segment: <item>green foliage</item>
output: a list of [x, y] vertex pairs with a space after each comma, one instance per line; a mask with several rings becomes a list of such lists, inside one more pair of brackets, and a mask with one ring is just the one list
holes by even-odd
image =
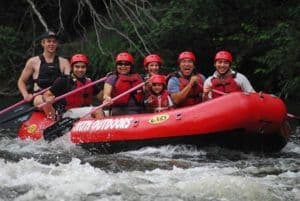
[[251, 1], [221, 0], [212, 1], [204, 0], [192, 1], [194, 0], [176, 1], [174, 0], [160, 17], [159, 23], [154, 26], [152, 30], [147, 36], [153, 40], [158, 44], [166, 59], [165, 59], [170, 66], [176, 66], [176, 57], [179, 52], [186, 49], [190, 49], [196, 53], [200, 69], [204, 74], [209, 75], [214, 70], [213, 65], [213, 59], [214, 55], [218, 50], [223, 49], [231, 51], [234, 57], [234, 64], [240, 72], [246, 74], [254, 86], [258, 91], [262, 90], [271, 93], [275, 93], [283, 97], [289, 97], [300, 98], [298, 94], [295, 90], [298, 89], [300, 73], [299, 74], [300, 49], [299, 44], [300, 33], [298, 20], [300, 20], [300, 7], [297, 1], [263, 1], [255, 0]]
[[[126, 50], [132, 52], [136, 61], [137, 70], [142, 71], [141, 67], [144, 56], [150, 52], [159, 54], [164, 60], [164, 71], [170, 72], [177, 69], [177, 56], [181, 51], [190, 50], [196, 54], [198, 70], [208, 76], [214, 71], [213, 60], [215, 53], [222, 49], [231, 51], [234, 58], [234, 65], [237, 70], [247, 76], [257, 91], [261, 90], [285, 97], [300, 99], [299, 91], [300, 81], [300, 6], [297, 0], [284, 1], [262, 0], [245, 1], [235, 0], [186, 0], [182, 1], [173, 0], [169, 1], [152, 1], [150, 6], [146, 4], [147, 9], [142, 12], [137, 7], [124, 14], [121, 7], [115, 6], [111, 15], [112, 19], [110, 24], [117, 29], [104, 30], [97, 26], [98, 38], [95, 32], [93, 23], [90, 19], [90, 12], [83, 13], [86, 21], [80, 23], [78, 18], [78, 24], [87, 27], [78, 26], [76, 30], [72, 29], [71, 34], [74, 42], [64, 45], [61, 50], [66, 55], [70, 56], [75, 53], [82, 52], [89, 56], [92, 68], [89, 72], [91, 76], [96, 77], [114, 70], [114, 57], [118, 52]], [[5, 73], [10, 73], [11, 66], [22, 57], [20, 52], [25, 51], [13, 27], [8, 30], [4, 27], [0, 27], [0, 43], [6, 45], [2, 47], [0, 75], [4, 77]], [[89, 29], [88, 36], [74, 40], [76, 33]], [[70, 9], [63, 13], [71, 20], [75, 17], [70, 15], [77, 9]], [[150, 13], [156, 20], [151, 20], [147, 17]], [[118, 35], [116, 30], [123, 32], [123, 36]], [[102, 4], [97, 4], [93, 1], [94, 5], [100, 8]], [[29, 24], [24, 31], [28, 34]], [[66, 1], [75, 6], [74, 1]], [[45, 13], [52, 13], [50, 9]], [[65, 26], [66, 32], [69, 26]], [[131, 38], [131, 42], [125, 39]]]
[[60, 53], [64, 55], [68, 55], [70, 58], [73, 54], [80, 53], [86, 54], [89, 58], [90, 63], [88, 71], [88, 75], [93, 78], [101, 77], [110, 72], [115, 70], [114, 68], [115, 64], [114, 60], [116, 55], [119, 51], [124, 51], [123, 47], [119, 44], [122, 44], [122, 39], [114, 34], [109, 32], [101, 35], [101, 41], [98, 41], [97, 37], [95, 33], [91, 32], [87, 37], [87, 38], [71, 43], [65, 45], [61, 48]]
[[0, 45], [1, 43], [0, 50], [1, 54], [0, 55], [0, 64], [1, 62], [0, 71], [0, 77], [1, 79], [6, 78], [11, 78], [14, 73], [18, 70], [17, 67], [22, 59], [25, 51], [24, 44], [23, 44], [20, 36], [16, 31], [16, 30], [10, 27], [0, 26]]

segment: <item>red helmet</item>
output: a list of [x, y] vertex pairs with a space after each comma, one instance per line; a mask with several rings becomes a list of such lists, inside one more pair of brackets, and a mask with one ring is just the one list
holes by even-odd
[[119, 53], [116, 57], [116, 60], [115, 58], [116, 63], [122, 61], [126, 61], [131, 63], [132, 66], [134, 64], [134, 60], [132, 55], [130, 53], [124, 52]]
[[160, 57], [156, 54], [151, 54], [147, 56], [146, 56], [143, 63], [145, 68], [149, 63], [153, 62], [157, 62], [160, 66], [162, 63], [162, 61]]
[[196, 61], [194, 53], [189, 51], [185, 51], [181, 53], [180, 53], [178, 57], [178, 64], [181, 60], [186, 59], [191, 59], [194, 63]]
[[89, 60], [87, 56], [83, 54], [76, 54], [72, 56], [70, 62], [70, 63], [72, 67], [74, 63], [79, 62], [83, 62], [87, 65], [89, 64]]
[[233, 61], [231, 53], [227, 51], [219, 51], [215, 56], [214, 62], [215, 61], [219, 59], [223, 59], [228, 61], [232, 63], [232, 59]]
[[151, 83], [160, 83], [166, 85], [166, 77], [164, 75], [160, 75], [157, 74], [152, 76], [151, 77], [150, 79]]

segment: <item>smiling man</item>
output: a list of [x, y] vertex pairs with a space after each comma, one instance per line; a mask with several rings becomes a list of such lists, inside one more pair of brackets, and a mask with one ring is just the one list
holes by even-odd
[[[51, 31], [47, 31], [40, 37], [41, 43], [42, 48], [43, 46], [43, 54], [29, 58], [18, 80], [18, 87], [24, 99], [29, 102], [33, 100], [33, 94], [28, 91], [26, 85], [30, 78], [34, 80], [33, 92], [36, 92], [40, 90], [48, 87], [52, 85], [56, 78], [62, 75], [66, 74], [70, 74], [70, 64], [68, 60], [62, 57], [57, 56], [56, 53], [58, 45], [58, 37], [55, 33]], [[37, 106], [40, 101], [41, 96], [36, 96], [34, 100], [34, 105]]]
[[196, 60], [193, 52], [186, 51], [179, 54], [178, 59], [179, 71], [171, 74], [169, 76], [167, 88], [171, 95], [172, 100], [176, 107], [180, 107], [192, 105], [202, 102], [202, 88], [205, 77], [204, 75], [195, 72], [195, 64]]
[[255, 92], [255, 91], [249, 81], [243, 74], [236, 72], [231, 69], [231, 66], [233, 61], [231, 53], [227, 51], [219, 51], [215, 56], [214, 63], [216, 70], [212, 76], [208, 77], [204, 84], [204, 87], [203, 100], [206, 100], [218, 97], [222, 95], [223, 94], [217, 93], [215, 92], [217, 91], [228, 93], [238, 91], [251, 92]]

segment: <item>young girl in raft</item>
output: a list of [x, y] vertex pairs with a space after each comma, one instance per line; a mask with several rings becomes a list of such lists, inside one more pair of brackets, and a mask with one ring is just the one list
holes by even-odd
[[159, 112], [167, 110], [173, 108], [173, 103], [166, 88], [166, 77], [162, 75], [154, 75], [150, 77], [151, 86], [149, 90], [149, 96], [145, 100], [144, 102], [147, 112]]

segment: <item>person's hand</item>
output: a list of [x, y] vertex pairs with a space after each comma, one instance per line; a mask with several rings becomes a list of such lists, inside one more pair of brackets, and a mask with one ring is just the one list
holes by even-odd
[[43, 100], [47, 103], [51, 103], [55, 98], [55, 96], [43, 96]]
[[212, 86], [207, 85], [209, 86], [204, 86], [203, 91], [203, 93], [210, 93], [208, 92], [212, 91]]
[[55, 99], [55, 96], [48, 96], [44, 97], [45, 102], [50, 103]]
[[105, 96], [103, 102], [103, 104], [108, 105], [112, 105], [113, 103], [112, 98], [109, 96]]
[[24, 99], [25, 101], [30, 102], [33, 98], [33, 94], [30, 93], [26, 95], [25, 94]]
[[200, 80], [199, 76], [195, 75], [193, 75], [190, 80], [190, 84], [193, 86], [198, 84]]

